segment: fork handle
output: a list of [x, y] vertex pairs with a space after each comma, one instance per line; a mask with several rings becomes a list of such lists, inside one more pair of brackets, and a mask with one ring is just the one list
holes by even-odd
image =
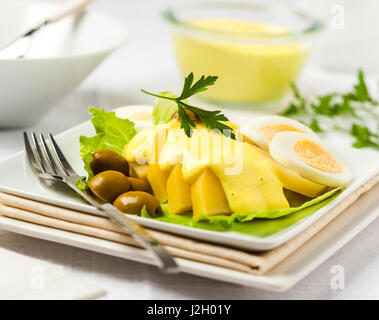
[[171, 254], [144, 228], [128, 217], [124, 214], [120, 212], [117, 208], [110, 204], [101, 205], [102, 210], [108, 214], [114, 222], [116, 222], [123, 230], [131, 235], [137, 241], [144, 247], [153, 253], [156, 258], [158, 262], [158, 267], [163, 271], [167, 273], [175, 273], [179, 272], [179, 268]]
[[149, 250], [157, 261], [158, 268], [163, 272], [172, 274], [180, 272], [179, 267], [170, 253], [150, 234], [147, 230], [124, 214], [120, 212], [117, 208], [110, 204], [106, 204], [102, 205], [98, 203], [84, 192], [77, 187], [73, 181], [65, 180], [64, 182], [89, 203], [99, 210], [105, 213], [124, 231], [129, 234], [140, 244], [146, 249]]

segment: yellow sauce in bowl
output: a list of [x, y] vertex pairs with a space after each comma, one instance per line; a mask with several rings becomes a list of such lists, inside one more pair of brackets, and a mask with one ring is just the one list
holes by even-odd
[[[296, 80], [304, 65], [309, 53], [308, 43], [299, 42], [290, 42], [283, 39], [291, 31], [281, 26], [255, 22], [221, 19], [199, 19], [186, 22], [198, 28], [205, 29], [209, 32], [209, 37], [199, 36], [195, 34], [177, 33], [173, 36], [174, 47], [181, 70], [186, 75], [192, 72], [198, 77], [202, 75], [215, 75], [219, 76], [216, 84], [202, 94], [204, 98], [218, 102], [242, 104], [261, 104], [278, 100], [285, 95], [291, 83]], [[254, 33], [254, 40], [250, 38]]]

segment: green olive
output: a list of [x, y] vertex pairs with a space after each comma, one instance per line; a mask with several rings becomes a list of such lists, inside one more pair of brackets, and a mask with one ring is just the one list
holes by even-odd
[[127, 176], [129, 175], [129, 167], [128, 163], [122, 156], [115, 152], [107, 149], [95, 151], [92, 155], [93, 159], [90, 164], [92, 170], [95, 175], [103, 171], [112, 170], [120, 172]]
[[159, 201], [150, 194], [142, 191], [129, 191], [118, 196], [112, 204], [121, 211], [125, 213], [140, 215], [143, 207], [146, 206], [147, 211], [151, 216], [155, 216], [162, 213], [162, 210]]
[[132, 177], [129, 177], [129, 180], [131, 184], [131, 186], [130, 190], [133, 191], [143, 191], [151, 194], [152, 192], [150, 185], [145, 181], [144, 180]]
[[91, 179], [88, 185], [91, 191], [100, 199], [107, 202], [113, 202], [114, 199], [120, 195], [130, 190], [131, 185], [128, 178], [123, 174], [117, 171], [109, 170], [100, 173]]

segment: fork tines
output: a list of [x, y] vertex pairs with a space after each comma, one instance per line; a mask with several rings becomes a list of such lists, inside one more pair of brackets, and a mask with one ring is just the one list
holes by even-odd
[[31, 139], [29, 139], [27, 132], [24, 132], [24, 140], [27, 156], [31, 164], [33, 170], [39, 175], [43, 175], [50, 174], [64, 176], [77, 176], [76, 172], [72, 168], [60, 149], [51, 133], [48, 140], [47, 140], [41, 132], [39, 135], [37, 140], [37, 136], [33, 131], [31, 134]]

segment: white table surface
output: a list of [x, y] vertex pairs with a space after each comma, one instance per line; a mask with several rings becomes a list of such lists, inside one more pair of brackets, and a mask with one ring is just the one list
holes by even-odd
[[[46, 260], [61, 265], [73, 274], [106, 290], [105, 299], [330, 299], [379, 298], [379, 235], [379, 220], [377, 219], [354, 239], [297, 285], [286, 293], [272, 293], [183, 274], [171, 276], [161, 274], [152, 267], [109, 256], [46, 241], [31, 238], [0, 230], [0, 246], [30, 256]], [[77, 91], [57, 106], [34, 127], [29, 129], [46, 132], [58, 133], [88, 119], [87, 106], [94, 106], [110, 108], [122, 105], [151, 102], [151, 98], [139, 92], [140, 87], [154, 91], [177, 90], [181, 83], [181, 77], [177, 69], [167, 34], [167, 30], [159, 15], [160, 9], [175, 1], [142, 0], [136, 1], [112, 0], [103, 0], [93, 5], [93, 8], [107, 12], [127, 23], [130, 29], [130, 38], [127, 44], [102, 64], [80, 87]], [[308, 68], [302, 76], [302, 84], [324, 90], [337, 86], [348, 87], [354, 77], [338, 75], [330, 77]], [[0, 130], [0, 158], [21, 150], [23, 146], [21, 130]], [[335, 265], [343, 266], [345, 273], [345, 288], [341, 290], [333, 290], [330, 284], [332, 276], [331, 269]]]

